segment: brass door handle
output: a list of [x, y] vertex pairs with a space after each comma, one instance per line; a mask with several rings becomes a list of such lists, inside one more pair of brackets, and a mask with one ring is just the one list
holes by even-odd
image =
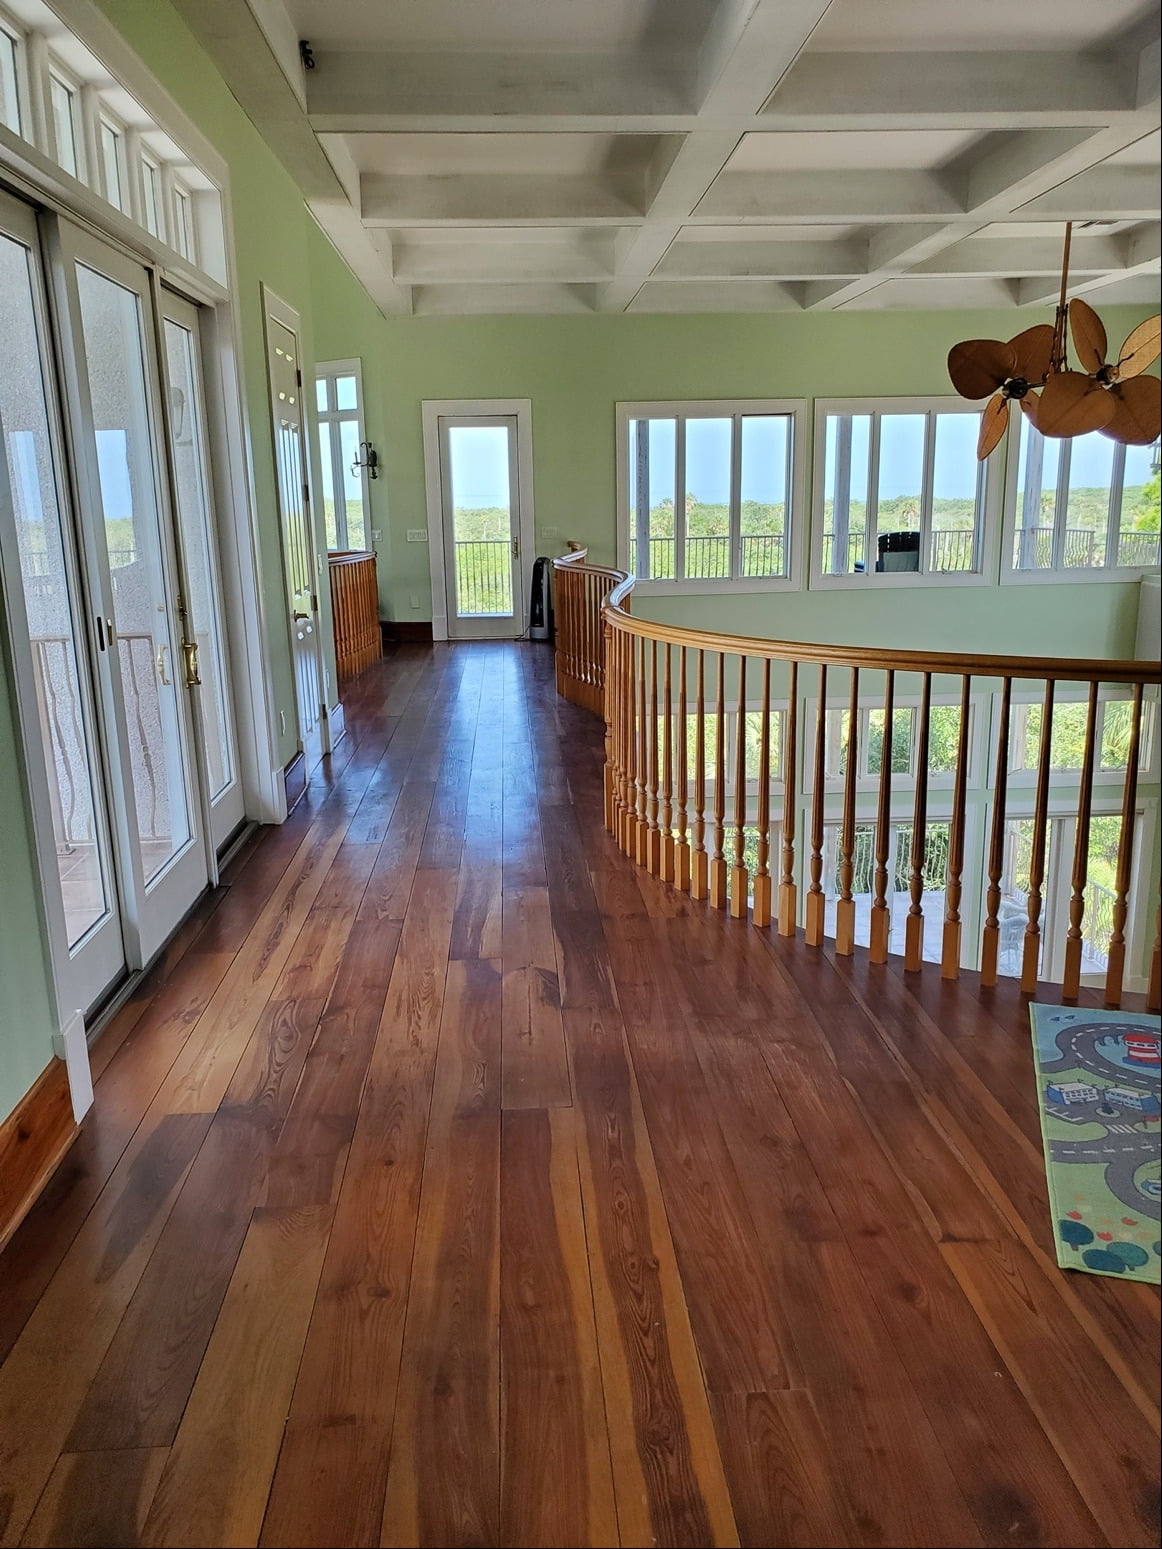
[[303, 621], [304, 622], [309, 622], [310, 618], [310, 614], [296, 611], [293, 616], [295, 622]]
[[185, 681], [187, 687], [200, 686], [201, 682], [199, 670], [198, 647], [196, 642], [183, 641], [181, 647], [184, 660]]

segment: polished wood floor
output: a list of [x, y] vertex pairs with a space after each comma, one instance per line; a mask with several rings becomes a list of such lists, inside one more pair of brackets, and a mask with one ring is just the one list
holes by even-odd
[[1158, 1296], [1145, 1286], [1059, 1272], [1052, 1258], [1024, 1005], [1014, 996], [842, 960], [711, 914], [629, 865], [600, 828], [600, 726], [555, 697], [543, 646], [406, 647], [361, 677], [348, 704], [349, 734], [287, 822], [250, 845], [97, 1046], [97, 1104], [68, 1158], [0, 1262], [0, 1526], [7, 1544], [366, 1545], [1128, 1545], [1154, 1542], [1158, 1524]]

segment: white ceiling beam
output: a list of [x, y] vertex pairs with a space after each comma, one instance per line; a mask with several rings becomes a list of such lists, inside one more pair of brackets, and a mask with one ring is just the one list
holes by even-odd
[[385, 175], [364, 173], [361, 179], [362, 220], [366, 226], [455, 225], [485, 224], [564, 225], [622, 224], [642, 220], [644, 201], [640, 194], [618, 188], [612, 176], [597, 174], [506, 173], [434, 175]]
[[[1062, 254], [1062, 240], [1056, 236], [1040, 239], [970, 238], [947, 247], [940, 254], [912, 265], [910, 272], [917, 275], [1012, 276], [1030, 276], [1059, 274]], [[1122, 269], [1126, 262], [1128, 239], [1120, 236], [1093, 237], [1075, 236], [1071, 247], [1071, 269], [1079, 274], [1099, 274], [1110, 269]]]
[[[619, 245], [617, 278], [597, 293], [601, 310], [622, 311], [665, 253], [686, 219], [713, 184], [734, 150], [743, 131], [779, 79], [790, 69], [833, 0], [728, 0], [703, 48], [698, 77], [701, 127], [688, 135], [659, 185], [642, 228]], [[735, 128], [714, 127], [716, 116], [732, 117]]]
[[444, 286], [416, 286], [414, 293], [414, 310], [417, 315], [493, 315], [497, 314], [590, 313], [594, 308], [593, 287], [588, 285], [523, 283]]
[[1054, 51], [851, 53], [809, 53], [773, 93], [762, 115], [771, 128], [860, 128], [864, 120], [882, 127], [886, 113], [901, 127], [927, 126], [954, 128], [1037, 127], [1046, 122], [1060, 126], [1101, 124], [1117, 113], [1134, 111], [1139, 105], [1140, 51], [1128, 50], [1113, 54]]
[[651, 279], [668, 280], [729, 278], [811, 279], [860, 275], [867, 269], [868, 242], [852, 240], [824, 242], [770, 241], [674, 242], [651, 275]]
[[769, 281], [695, 281], [658, 283], [651, 280], [639, 289], [627, 311], [638, 313], [743, 312], [767, 313], [802, 310], [802, 287], [798, 284]]
[[600, 115], [621, 122], [647, 120], [660, 115], [691, 115], [698, 112], [689, 71], [682, 58], [655, 51], [643, 54], [513, 54], [376, 51], [344, 52], [320, 49], [307, 81], [307, 102], [312, 124], [318, 132], [368, 132], [419, 118], [445, 119], [460, 129], [465, 117], [483, 117], [497, 127], [496, 119], [564, 116], [584, 120]]
[[705, 221], [719, 223], [756, 221], [775, 224], [814, 223], [846, 224], [873, 221], [930, 221], [941, 216], [964, 216], [967, 212], [951, 188], [937, 173], [926, 171], [827, 170], [786, 172], [725, 172], [697, 205], [696, 215]]
[[293, 63], [288, 57], [286, 27], [280, 28], [273, 0], [263, 6], [262, 23], [248, 3], [239, 5], [238, 0], [176, 0], [177, 7], [187, 25], [212, 58], [234, 95], [301, 190], [308, 208], [381, 310], [387, 313], [408, 312], [412, 303], [409, 294], [394, 283], [348, 197], [344, 184], [317, 140], [300, 102], [299, 89], [283, 71], [297, 65], [297, 42]]
[[1159, 205], [1159, 176], [1157, 167], [1111, 165], [1095, 167], [1082, 172], [1021, 206], [1020, 215], [1032, 219], [1097, 219], [1144, 220], [1156, 217]]
[[595, 283], [607, 280], [613, 275], [613, 237], [598, 239], [584, 233], [577, 239], [557, 242], [471, 243], [425, 242], [422, 238], [395, 242], [392, 255], [394, 277], [400, 284], [417, 285], [499, 283]]
[[[1123, 263], [1101, 274], [1084, 276], [1078, 279], [1070, 278], [1069, 295], [1090, 295], [1108, 286], [1140, 276], [1154, 276], [1162, 272], [1162, 227], [1156, 223], [1144, 231], [1132, 235], [1124, 246]], [[1022, 279], [1018, 288], [1018, 303], [1022, 305], [1045, 304], [1057, 301], [1060, 283], [1049, 283], [1041, 276]], [[1074, 270], [1071, 251], [1071, 276]], [[1072, 246], [1077, 247], [1076, 238]]]

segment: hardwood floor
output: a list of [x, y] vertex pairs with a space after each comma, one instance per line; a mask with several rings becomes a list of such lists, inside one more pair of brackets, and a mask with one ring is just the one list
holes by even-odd
[[1138, 1545], [1158, 1536], [1158, 1295], [1148, 1287], [1059, 1272], [1053, 1260], [1024, 1003], [1017, 996], [839, 958], [717, 916], [630, 866], [601, 828], [601, 726], [554, 695], [551, 654], [538, 646], [402, 647], [362, 676], [346, 704], [348, 735], [282, 828], [264, 832], [236, 861], [96, 1047], [97, 1107], [0, 1264], [0, 1535], [4, 1544], [522, 1545]]

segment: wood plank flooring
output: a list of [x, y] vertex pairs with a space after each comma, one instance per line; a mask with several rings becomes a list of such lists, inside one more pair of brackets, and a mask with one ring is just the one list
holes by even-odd
[[712, 913], [632, 867], [601, 829], [601, 726], [554, 695], [551, 653], [534, 645], [402, 646], [350, 688], [346, 737], [283, 826], [255, 837], [96, 1046], [97, 1102], [71, 1152], [0, 1261], [0, 1542], [13, 1545], [1141, 1545], [1158, 1537], [1158, 1295], [1147, 1287], [1061, 1273], [1053, 1261], [1024, 1004], [1009, 986], [993, 993], [814, 950]]

